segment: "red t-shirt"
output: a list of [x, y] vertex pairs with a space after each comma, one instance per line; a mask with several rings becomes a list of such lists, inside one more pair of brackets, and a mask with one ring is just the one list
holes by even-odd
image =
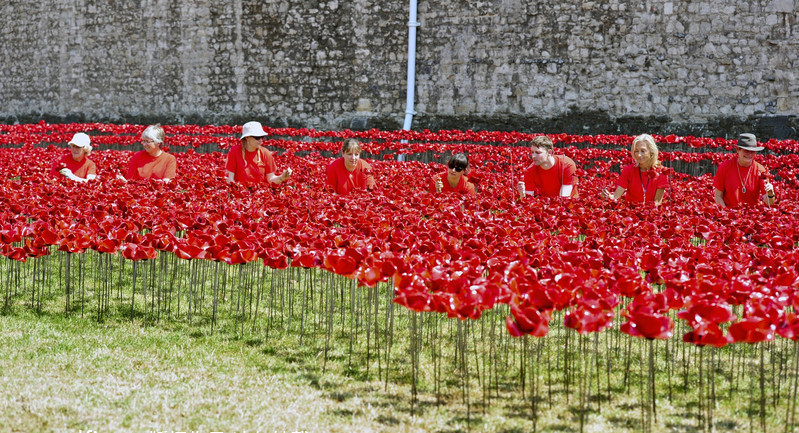
[[175, 156], [162, 151], [158, 157], [153, 157], [143, 150], [136, 152], [129, 163], [128, 171], [126, 177], [129, 180], [137, 180], [153, 178], [154, 179], [173, 179], [176, 175], [176, 160]]
[[327, 178], [326, 182], [328, 186], [332, 188], [335, 193], [342, 195], [347, 195], [352, 189], [359, 188], [373, 189], [375, 185], [375, 181], [372, 175], [372, 166], [363, 160], [359, 159], [354, 170], [351, 172], [346, 169], [343, 158], [338, 158], [328, 165], [326, 172]]
[[71, 152], [67, 152], [63, 157], [55, 161], [51, 169], [51, 174], [55, 176], [61, 176], [59, 170], [66, 168], [70, 170], [76, 177], [85, 178], [89, 175], [96, 175], [96, 167], [94, 163], [85, 156], [79, 161], [75, 161], [72, 156]]
[[570, 195], [573, 197], [578, 197], [577, 187], [578, 179], [576, 175], [576, 165], [572, 159], [563, 155], [554, 155], [554, 163], [552, 167], [546, 170], [534, 164], [527, 168], [524, 173], [524, 178], [525, 188], [529, 191], [534, 191], [541, 196], [550, 197], [555, 197], [560, 196], [561, 185], [572, 185], [573, 189]]
[[243, 184], [254, 184], [268, 182], [268, 173], [275, 173], [277, 169], [272, 154], [268, 149], [261, 147], [257, 150], [251, 152], [247, 151], [243, 152], [241, 145], [236, 145], [231, 147], [227, 155], [226, 170], [234, 173], [234, 181]]
[[[631, 202], [653, 202], [658, 189], [666, 189], [668, 186], [668, 177], [658, 169], [652, 169], [645, 171], [640, 171], [638, 167], [633, 164], [624, 166], [615, 186], [624, 188], [626, 191], [624, 195], [626, 201]], [[647, 198], [644, 201], [644, 192]]]
[[462, 194], [468, 194], [472, 196], [476, 196], [475, 186], [470, 182], [468, 181], [468, 177], [464, 175], [461, 176], [458, 183], [454, 188], [450, 186], [449, 182], [447, 179], [447, 172], [433, 177], [429, 189], [430, 192], [435, 192], [436, 190], [435, 186], [436, 180], [440, 179], [443, 185], [442, 192], [454, 192]]
[[[765, 192], [765, 167], [757, 162], [753, 162], [749, 167], [741, 167], [737, 162], [737, 157], [726, 161], [720, 164], [717, 170], [714, 181], [714, 187], [723, 193], [722, 197], [726, 206], [734, 208], [739, 206], [743, 203], [751, 205], [756, 205]], [[745, 187], [746, 192], [743, 191]]]

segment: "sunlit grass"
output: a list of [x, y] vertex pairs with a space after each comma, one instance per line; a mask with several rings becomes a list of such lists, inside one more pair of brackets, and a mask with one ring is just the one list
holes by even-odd
[[[0, 285], [9, 297], [9, 314], [0, 317], [0, 340], [9, 356], [1, 360], [3, 402], [0, 425], [19, 425], [21, 431], [103, 429], [129, 431], [196, 429], [216, 430], [397, 431], [703, 431], [764, 431], [775, 431], [793, 421], [791, 402], [796, 388], [796, 343], [782, 340], [766, 344], [764, 370], [760, 370], [758, 346], [736, 345], [721, 349], [696, 347], [678, 341], [689, 327], [678, 319], [673, 340], [653, 342], [657, 413], [649, 412], [647, 342], [618, 332], [620, 305], [614, 329], [585, 337], [563, 327], [563, 313], [555, 313], [547, 338], [510, 338], [503, 323], [509, 312], [505, 305], [484, 312], [480, 320], [461, 321], [432, 313], [413, 313], [393, 303], [390, 284], [358, 288], [351, 280], [315, 269], [267, 270], [257, 263], [233, 266], [204, 261], [180, 261], [165, 253], [157, 260], [138, 262], [134, 297], [133, 263], [93, 252], [71, 261], [73, 269], [69, 304], [66, 300], [65, 252], [19, 264], [5, 259], [0, 265], [3, 276]], [[761, 411], [761, 381], [765, 411]]]

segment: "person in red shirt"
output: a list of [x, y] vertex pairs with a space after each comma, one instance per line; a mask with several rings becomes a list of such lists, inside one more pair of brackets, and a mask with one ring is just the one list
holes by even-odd
[[723, 207], [738, 207], [742, 204], [755, 205], [761, 200], [769, 205], [773, 204], [775, 200], [774, 186], [767, 180], [767, 172], [764, 166], [754, 160], [756, 152], [762, 151], [764, 147], [758, 145], [756, 138], [753, 134], [746, 133], [740, 135], [737, 142], [737, 157], [726, 161], [720, 164], [717, 170], [714, 181], [714, 198], [717, 204]]
[[530, 143], [531, 155], [533, 162], [524, 172], [523, 181], [518, 182], [517, 187], [520, 198], [528, 194], [536, 194], [546, 197], [578, 197], [577, 185], [578, 181], [576, 174], [576, 165], [572, 159], [566, 156], [554, 154], [554, 144], [550, 138], [542, 135], [534, 138]]
[[361, 189], [365, 188], [371, 191], [375, 186], [375, 181], [372, 175], [372, 166], [360, 158], [361, 148], [360, 143], [354, 139], [347, 139], [342, 143], [341, 154], [343, 156], [335, 160], [329, 164], [326, 170], [326, 185], [334, 192], [341, 195], [347, 195], [354, 189]]
[[631, 152], [634, 163], [624, 167], [616, 183], [616, 189], [612, 196], [606, 189], [602, 189], [602, 198], [617, 200], [624, 194], [626, 202], [653, 202], [657, 207], [661, 204], [665, 191], [668, 186], [668, 178], [658, 158], [658, 149], [653, 137], [648, 134], [641, 134], [634, 139], [631, 146]]
[[76, 133], [69, 142], [70, 151], [61, 158], [55, 161], [51, 169], [51, 175], [56, 176], [60, 175], [77, 182], [86, 182], [96, 178], [96, 167], [93, 161], [87, 158], [91, 152], [90, 137], [84, 133]]
[[159, 123], [154, 125], [149, 125], [143, 132], [141, 136], [141, 142], [144, 150], [138, 152], [134, 154], [129, 163], [126, 177], [116, 176], [124, 180], [134, 180], [153, 179], [168, 182], [176, 176], [176, 157], [161, 150], [161, 146], [164, 142], [165, 132]]
[[468, 171], [468, 158], [464, 153], [459, 153], [454, 155], [449, 159], [447, 164], [448, 168], [447, 172], [434, 176], [429, 189], [432, 192], [454, 192], [462, 194], [467, 194], [471, 196], [476, 196], [475, 186], [468, 179], [465, 175]]
[[289, 167], [279, 176], [275, 175], [276, 167], [272, 153], [267, 149], [260, 146], [267, 134], [259, 122], [252, 121], [244, 124], [242, 128], [241, 144], [231, 147], [228, 153], [225, 167], [227, 175], [226, 181], [230, 183], [234, 182], [247, 185], [261, 184], [267, 182], [278, 185], [288, 179], [292, 172]]

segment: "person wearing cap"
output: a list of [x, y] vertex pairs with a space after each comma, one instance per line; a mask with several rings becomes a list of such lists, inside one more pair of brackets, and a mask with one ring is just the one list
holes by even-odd
[[469, 163], [466, 155], [462, 153], [458, 153], [449, 158], [447, 165], [447, 171], [433, 177], [429, 190], [431, 192], [453, 192], [472, 196], [476, 196], [475, 185], [468, 181], [467, 175]]
[[344, 140], [341, 150], [342, 156], [329, 164], [326, 170], [326, 185], [336, 193], [342, 195], [346, 195], [355, 189], [373, 189], [376, 185], [372, 173], [372, 169], [371, 165], [360, 158], [361, 148], [360, 143], [355, 139], [352, 138]]
[[755, 205], [761, 200], [769, 205], [773, 204], [775, 200], [774, 188], [767, 178], [768, 174], [764, 166], [754, 160], [757, 152], [761, 151], [765, 148], [758, 145], [755, 135], [748, 133], [740, 135], [737, 141], [737, 157], [726, 161], [720, 164], [717, 170], [714, 181], [714, 199], [719, 206], [735, 208], [742, 204]]
[[232, 146], [227, 156], [226, 167], [227, 176], [226, 181], [230, 183], [234, 182], [246, 185], [260, 184], [266, 182], [277, 184], [284, 182], [291, 174], [291, 169], [287, 168], [280, 176], [275, 175], [276, 167], [272, 153], [261, 145], [267, 134], [259, 122], [252, 121], [244, 124], [242, 128], [241, 144]]
[[164, 142], [165, 136], [164, 130], [159, 123], [154, 125], [149, 125], [143, 132], [141, 136], [141, 143], [144, 150], [138, 152], [134, 154], [129, 163], [126, 177], [116, 176], [124, 180], [136, 180], [153, 179], [168, 182], [176, 176], [176, 157], [164, 151], [160, 148]]
[[634, 139], [631, 146], [631, 151], [633, 163], [624, 167], [616, 183], [616, 188], [612, 196], [606, 189], [602, 189], [602, 197], [606, 199], [618, 200], [623, 194], [626, 202], [653, 202], [657, 207], [661, 204], [665, 191], [668, 186], [668, 179], [658, 158], [659, 153], [654, 137], [648, 134], [641, 134]]
[[564, 155], [554, 155], [554, 143], [548, 136], [540, 135], [529, 142], [533, 163], [524, 170], [523, 181], [518, 182], [516, 186], [520, 199], [529, 194], [535, 194], [546, 197], [578, 197], [577, 185], [578, 181], [576, 174], [576, 164], [572, 159]]
[[86, 182], [96, 178], [96, 168], [95, 163], [88, 158], [91, 152], [90, 137], [84, 133], [80, 132], [75, 134], [69, 142], [70, 151], [59, 159], [55, 161], [51, 169], [51, 175], [56, 176], [61, 175], [71, 180], [79, 182]]

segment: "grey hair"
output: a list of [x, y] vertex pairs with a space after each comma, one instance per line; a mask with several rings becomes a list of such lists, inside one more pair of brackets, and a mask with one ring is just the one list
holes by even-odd
[[149, 125], [143, 132], [141, 136], [143, 138], [148, 138], [152, 140], [158, 144], [163, 144], [165, 137], [165, 133], [163, 129], [160, 124], [155, 124], [153, 125]]

